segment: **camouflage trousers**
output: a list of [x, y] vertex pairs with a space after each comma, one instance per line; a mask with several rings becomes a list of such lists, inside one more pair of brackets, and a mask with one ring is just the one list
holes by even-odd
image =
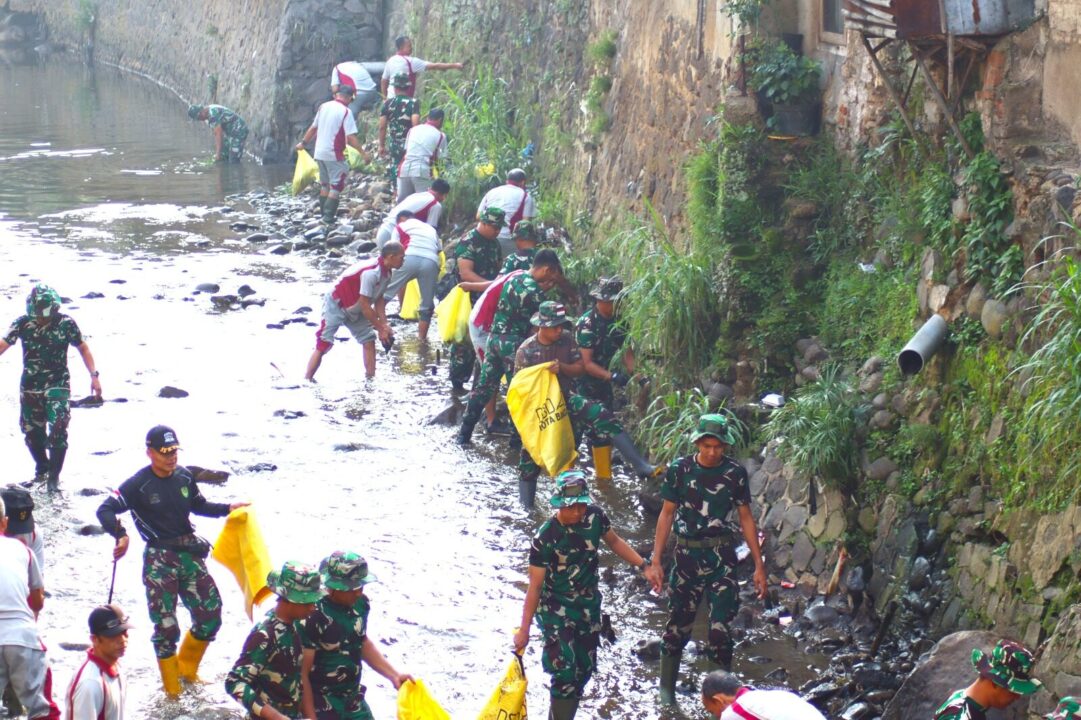
[[364, 686], [360, 686], [353, 692], [346, 695], [338, 694], [323, 694], [313, 689], [316, 720], [373, 720], [373, 715], [369, 706], [364, 697], [365, 691]]
[[[623, 428], [610, 411], [599, 402], [587, 398], [576, 392], [571, 392], [565, 400], [575, 437], [576, 445], [583, 431], [593, 446], [605, 446], [611, 444], [611, 436], [622, 434]], [[523, 446], [520, 456], [518, 467], [520, 477], [524, 479], [535, 478], [540, 474], [540, 468]]]
[[580, 698], [596, 667], [596, 654], [599, 643], [601, 624], [600, 598], [593, 606], [582, 607], [560, 604], [555, 607], [543, 606], [536, 616], [543, 637], [542, 667], [551, 677], [550, 695], [554, 698]]
[[393, 184], [396, 180], [398, 176], [398, 169], [404, 156], [405, 151], [404, 138], [400, 142], [388, 137], [387, 144], [388, 159], [387, 166], [387, 179]]
[[689, 641], [698, 607], [704, 595], [708, 603], [709, 626], [706, 653], [710, 660], [727, 669], [732, 666], [733, 644], [728, 625], [735, 616], [739, 606], [738, 585], [735, 571], [736, 559], [733, 547], [727, 542], [719, 546], [708, 548], [689, 548], [677, 544], [674, 561], [669, 576], [669, 617], [662, 639], [662, 654], [673, 655], [680, 653]]
[[31, 444], [32, 438], [47, 439], [48, 446], [55, 449], [64, 449], [68, 447], [68, 428], [70, 420], [70, 410], [69, 403], [70, 391], [66, 388], [53, 388], [48, 390], [38, 391], [29, 391], [25, 390], [20, 393], [20, 429], [26, 437], [27, 446]]
[[512, 378], [514, 373], [514, 357], [523, 339], [516, 335], [494, 335], [490, 336], [481, 368], [479, 378], [472, 389], [463, 421], [475, 424], [481, 417], [485, 405], [498, 391], [503, 377]]
[[224, 134], [221, 152], [218, 159], [230, 162], [238, 162], [242, 159], [244, 147], [247, 135], [247, 130], [241, 135], [236, 135]]
[[467, 338], [460, 342], [450, 344], [449, 367], [449, 376], [452, 383], [463, 384], [469, 381], [473, 377], [476, 359], [476, 353], [471, 341]]
[[190, 553], [147, 546], [144, 555], [143, 579], [146, 590], [149, 614], [154, 627], [151, 639], [158, 659], [175, 656], [181, 635], [176, 613], [178, 598], [191, 614], [191, 633], [197, 639], [208, 642], [214, 639], [222, 623], [221, 617], [222, 605], [220, 594], [213, 579], [208, 573], [204, 560]]

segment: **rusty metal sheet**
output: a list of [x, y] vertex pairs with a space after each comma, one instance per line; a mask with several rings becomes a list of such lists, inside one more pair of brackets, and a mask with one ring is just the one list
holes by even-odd
[[898, 32], [899, 38], [921, 37], [931, 35], [942, 35], [943, 31], [938, 0], [892, 0], [891, 4]]
[[956, 35], [971, 36], [1006, 34], [1017, 29], [1033, 18], [1035, 14], [1034, 0], [943, 0], [947, 21], [947, 31]]

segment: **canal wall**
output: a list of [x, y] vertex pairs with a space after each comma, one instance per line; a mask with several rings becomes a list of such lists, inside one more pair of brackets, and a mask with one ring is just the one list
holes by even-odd
[[285, 159], [320, 102], [329, 98], [329, 80], [332, 64], [345, 60], [382, 59], [384, 9], [382, 0], [242, 0], [230, 3], [219, 0], [13, 0], [10, 8], [40, 13], [45, 18], [52, 40], [94, 60], [136, 72], [174, 91], [184, 104], [216, 102], [236, 109], [251, 127], [247, 150], [262, 160]]

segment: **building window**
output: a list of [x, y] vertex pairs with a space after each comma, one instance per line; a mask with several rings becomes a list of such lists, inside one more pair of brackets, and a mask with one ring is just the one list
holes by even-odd
[[823, 41], [837, 43], [844, 43], [844, 24], [842, 10], [842, 0], [821, 0], [821, 37]]

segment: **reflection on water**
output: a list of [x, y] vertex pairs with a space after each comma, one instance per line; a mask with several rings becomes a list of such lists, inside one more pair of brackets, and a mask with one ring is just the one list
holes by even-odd
[[[143, 434], [159, 421], [175, 426], [183, 444], [181, 461], [234, 473], [225, 486], [204, 488], [211, 500], [252, 499], [275, 563], [294, 558], [314, 562], [338, 548], [362, 552], [381, 581], [367, 589], [374, 603], [369, 632], [398, 669], [423, 677], [454, 718], [476, 715], [504, 666], [524, 594], [526, 550], [543, 512], [528, 514], [517, 507], [512, 452], [481, 439], [467, 452], [451, 443], [452, 429], [426, 422], [447, 404], [446, 355], [417, 341], [412, 326], [402, 326], [390, 357], [380, 353], [377, 378], [364, 382], [359, 347], [347, 340], [325, 359], [318, 386], [300, 382], [315, 330], [303, 322], [267, 329], [292, 316], [317, 322], [320, 298], [336, 269], [317, 270], [307, 258], [269, 255], [229, 229], [229, 222], [260, 219], [221, 208], [225, 196], [281, 183], [289, 168], [203, 165], [212, 141], [205, 127], [188, 122], [180, 102], [153, 85], [106, 70], [37, 66], [0, 69], [0, 312], [0, 325], [20, 314], [32, 281], [46, 280], [72, 301], [64, 308], [79, 322], [94, 352], [107, 398], [128, 400], [74, 411], [63, 497], [37, 496], [39, 524], [46, 538], [48, 599], [41, 623], [54, 663], [57, 688], [65, 688], [80, 654], [59, 649], [59, 643], [86, 642], [85, 614], [109, 594], [111, 537], [78, 534], [90, 522], [101, 497], [145, 464]], [[163, 699], [159, 690], [140, 575], [139, 539], [117, 570], [115, 598], [136, 620], [126, 660], [132, 718], [242, 717], [221, 684], [250, 627], [239, 592], [223, 568], [211, 564], [224, 596], [224, 626], [200, 670], [206, 683], [188, 691], [179, 704]], [[632, 653], [639, 639], [656, 637], [664, 621], [664, 602], [643, 592], [643, 581], [605, 550], [601, 585], [619, 637], [600, 652], [599, 669], [583, 703], [581, 717], [655, 718], [656, 664], [641, 664]], [[17, 428], [18, 349], [0, 358], [0, 451], [11, 482], [29, 478], [33, 468]], [[594, 490], [622, 534], [638, 547], [651, 539], [654, 523], [637, 508], [638, 481], [623, 478]], [[216, 282], [228, 294], [247, 282], [267, 303], [242, 310], [218, 311], [195, 285]], [[785, 664], [794, 680], [808, 676], [810, 659], [782, 640], [770, 646], [773, 664], [739, 666], [755, 678]], [[526, 660], [534, 716], [548, 708], [536, 634]], [[367, 669], [363, 674], [376, 717], [394, 716], [394, 695], [387, 683]], [[72, 352], [73, 395], [80, 398], [90, 391], [84, 368]], [[214, 539], [222, 521], [196, 517], [197, 531]], [[191, 394], [182, 400], [157, 397], [162, 385], [180, 386]], [[276, 465], [276, 471], [256, 471], [259, 463]]]

